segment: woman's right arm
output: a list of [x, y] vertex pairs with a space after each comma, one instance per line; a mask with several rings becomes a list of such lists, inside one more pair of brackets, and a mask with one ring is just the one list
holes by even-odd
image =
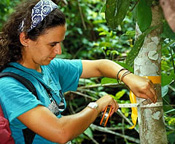
[[47, 139], [48, 140], [59, 143], [65, 143], [70, 140], [76, 137], [89, 127], [90, 124], [96, 119], [100, 112], [104, 111], [105, 107], [108, 105], [112, 105], [113, 111], [112, 110], [113, 114], [118, 108], [117, 104], [110, 96], [106, 95], [96, 101], [98, 105], [98, 109], [93, 109], [89, 107], [87, 107], [81, 111], [79, 113], [67, 116], [64, 116], [60, 118], [58, 118], [44, 106], [38, 106], [19, 116], [18, 119], [30, 129], [41, 136]]

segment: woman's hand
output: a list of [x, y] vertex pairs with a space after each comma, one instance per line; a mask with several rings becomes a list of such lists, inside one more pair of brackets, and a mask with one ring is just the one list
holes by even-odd
[[140, 98], [149, 99], [153, 102], [155, 103], [157, 101], [157, 97], [156, 92], [154, 88], [154, 85], [151, 80], [148, 79], [140, 76], [135, 75], [131, 73], [131, 74], [126, 75], [123, 79], [123, 81], [130, 89], [136, 96]]
[[110, 116], [115, 112], [117, 111], [119, 107], [116, 101], [109, 95], [106, 95], [102, 97], [96, 101], [98, 104], [98, 108], [99, 112], [103, 112], [108, 105], [111, 105], [112, 107], [111, 115]]

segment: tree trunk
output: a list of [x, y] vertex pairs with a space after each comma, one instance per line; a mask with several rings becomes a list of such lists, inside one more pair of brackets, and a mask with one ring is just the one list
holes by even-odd
[[[138, 119], [140, 138], [140, 143], [143, 144], [167, 144], [167, 139], [165, 127], [164, 122], [163, 108], [164, 107], [161, 106], [157, 107], [150, 107], [146, 108], [142, 107], [138, 107]], [[161, 52], [160, 37], [161, 29], [163, 28], [156, 28], [158, 29], [152, 31], [145, 39], [142, 47], [139, 53], [134, 62], [134, 72], [136, 75], [145, 76], [160, 76], [161, 74]], [[156, 6], [152, 7], [152, 26], [156, 26], [162, 23], [162, 12], [160, 7]], [[161, 93], [161, 84], [155, 84], [156, 91], [158, 96], [158, 102], [162, 102]], [[137, 25], [136, 28], [136, 38], [141, 33]], [[142, 101], [138, 97], [137, 102], [138, 102]]]

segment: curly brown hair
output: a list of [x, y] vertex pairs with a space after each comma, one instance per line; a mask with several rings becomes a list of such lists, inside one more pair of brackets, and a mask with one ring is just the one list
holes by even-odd
[[26, 0], [28, 1], [22, 3], [16, 7], [15, 11], [11, 15], [8, 20], [4, 25], [0, 34], [0, 71], [2, 71], [7, 66], [9, 62], [16, 62], [22, 59], [22, 50], [23, 46], [20, 42], [19, 37], [20, 33], [21, 33], [19, 29], [20, 26], [22, 21], [24, 21], [24, 26], [23, 31], [27, 37], [25, 38], [29, 38], [34, 41], [48, 29], [57, 26], [62, 26], [66, 24], [65, 15], [58, 9], [54, 10], [45, 17], [43, 21], [30, 31], [28, 32], [29, 27], [30, 29], [31, 23], [31, 15], [32, 9], [36, 4], [39, 0]]

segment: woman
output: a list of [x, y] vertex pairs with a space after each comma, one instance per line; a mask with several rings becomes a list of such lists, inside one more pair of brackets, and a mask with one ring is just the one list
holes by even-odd
[[[10, 126], [15, 143], [20, 144], [25, 143], [26, 140], [23, 135], [22, 130], [27, 127], [36, 133], [33, 140], [33, 144], [48, 143], [66, 143], [79, 135], [96, 119], [100, 112], [104, 111], [105, 107], [108, 105], [112, 105], [112, 114], [118, 109], [118, 105], [110, 96], [106, 95], [99, 99], [95, 103], [91, 103], [85, 108], [77, 114], [66, 116], [61, 116], [61, 112], [65, 110], [66, 104], [65, 100], [62, 94], [67, 91], [72, 90], [76, 90], [78, 84], [79, 78], [86, 78], [103, 76], [113, 78], [119, 78], [132, 90], [134, 94], [141, 98], [151, 99], [155, 103], [157, 99], [153, 84], [147, 79], [135, 75], [122, 68], [120, 65], [108, 60], [96, 60], [92, 61], [88, 60], [67, 60], [55, 59], [56, 55], [61, 55], [61, 42], [65, 39], [66, 23], [64, 14], [58, 10], [57, 5], [50, 0], [35, 0], [31, 1], [27, 1], [19, 6], [9, 19], [2, 29], [0, 55], [1, 61], [0, 70], [3, 72], [13, 72], [22, 76], [30, 80], [36, 88], [39, 100], [20, 83], [11, 77], [0, 78], [0, 94], [1, 92], [0, 102], [4, 112], [10, 123]], [[45, 88], [46, 87], [50, 89], [51, 95], [48, 94]]]

